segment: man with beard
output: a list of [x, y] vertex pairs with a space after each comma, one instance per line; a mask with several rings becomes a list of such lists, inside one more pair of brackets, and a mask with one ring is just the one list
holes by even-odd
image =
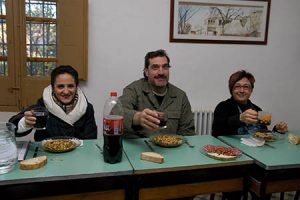
[[[148, 137], [154, 134], [162, 133], [186, 135], [194, 135], [194, 120], [189, 100], [185, 92], [168, 82], [169, 80], [170, 60], [167, 54], [164, 50], [156, 50], [158, 51], [148, 52], [145, 57], [145, 63], [143, 73], [145, 78], [135, 81], [124, 88], [123, 94], [120, 99], [124, 109], [124, 127], [125, 137], [131, 138], [142, 137]], [[160, 113], [166, 113], [168, 119], [164, 128], [160, 128], [160, 119], [159, 117]]]

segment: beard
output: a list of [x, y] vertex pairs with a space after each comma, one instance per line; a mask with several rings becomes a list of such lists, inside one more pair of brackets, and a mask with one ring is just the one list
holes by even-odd
[[157, 87], [165, 87], [167, 85], [168, 81], [168, 77], [164, 76], [157, 76], [155, 77], [154, 78], [154, 85]]

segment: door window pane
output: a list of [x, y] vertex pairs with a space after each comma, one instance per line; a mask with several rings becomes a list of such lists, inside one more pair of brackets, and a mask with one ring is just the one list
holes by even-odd
[[26, 29], [26, 37], [27, 45], [26, 43], [27, 55], [29, 57], [40, 57], [49, 58], [49, 57], [53, 58], [57, 57], [56, 52], [56, 43], [57, 45], [56, 36], [56, 24], [45, 22], [27, 22]]
[[25, 8], [26, 16], [29, 17], [33, 17], [48, 18], [52, 18], [56, 19], [56, 2], [50, 1], [46, 1], [30, 0], [26, 0], [25, 4]]
[[7, 56], [7, 32], [6, 19], [6, 4], [5, 6], [6, 1], [4, 0], [0, 0], [0, 76], [8, 76]]
[[6, 20], [0, 19], [0, 56], [7, 56], [7, 31], [6, 33], [7, 28], [6, 24]]
[[0, 10], [0, 15], [6, 15], [6, 5], [5, 7], [6, 1], [4, 0], [0, 0], [0, 7], [1, 5]]
[[7, 62], [5, 61], [0, 61], [0, 76], [8, 76]]
[[27, 76], [48, 76], [52, 69], [56, 67], [57, 49], [57, 34], [56, 11], [56, 1], [51, 1], [25, 0], [26, 9], [26, 43], [27, 67]]

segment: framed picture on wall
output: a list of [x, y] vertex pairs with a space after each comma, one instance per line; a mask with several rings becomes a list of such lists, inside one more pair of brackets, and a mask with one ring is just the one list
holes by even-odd
[[214, 43], [237, 44], [258, 44], [263, 45], [267, 44], [268, 34], [268, 25], [269, 21], [271, 0], [171, 0], [170, 19], [170, 42], [197, 43]]

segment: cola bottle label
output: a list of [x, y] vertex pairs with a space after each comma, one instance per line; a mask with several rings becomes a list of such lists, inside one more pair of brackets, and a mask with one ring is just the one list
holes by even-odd
[[109, 116], [105, 116], [103, 120], [103, 126], [104, 134], [109, 135], [122, 135], [123, 133], [123, 124], [124, 120], [123, 116], [117, 115], [107, 115]]
[[122, 145], [123, 125], [123, 120], [124, 122], [123, 116], [117, 115], [109, 115], [104, 117], [103, 122], [103, 128], [104, 140], [103, 151], [104, 161], [111, 164], [116, 163], [121, 161], [122, 157], [122, 149], [123, 149]]

